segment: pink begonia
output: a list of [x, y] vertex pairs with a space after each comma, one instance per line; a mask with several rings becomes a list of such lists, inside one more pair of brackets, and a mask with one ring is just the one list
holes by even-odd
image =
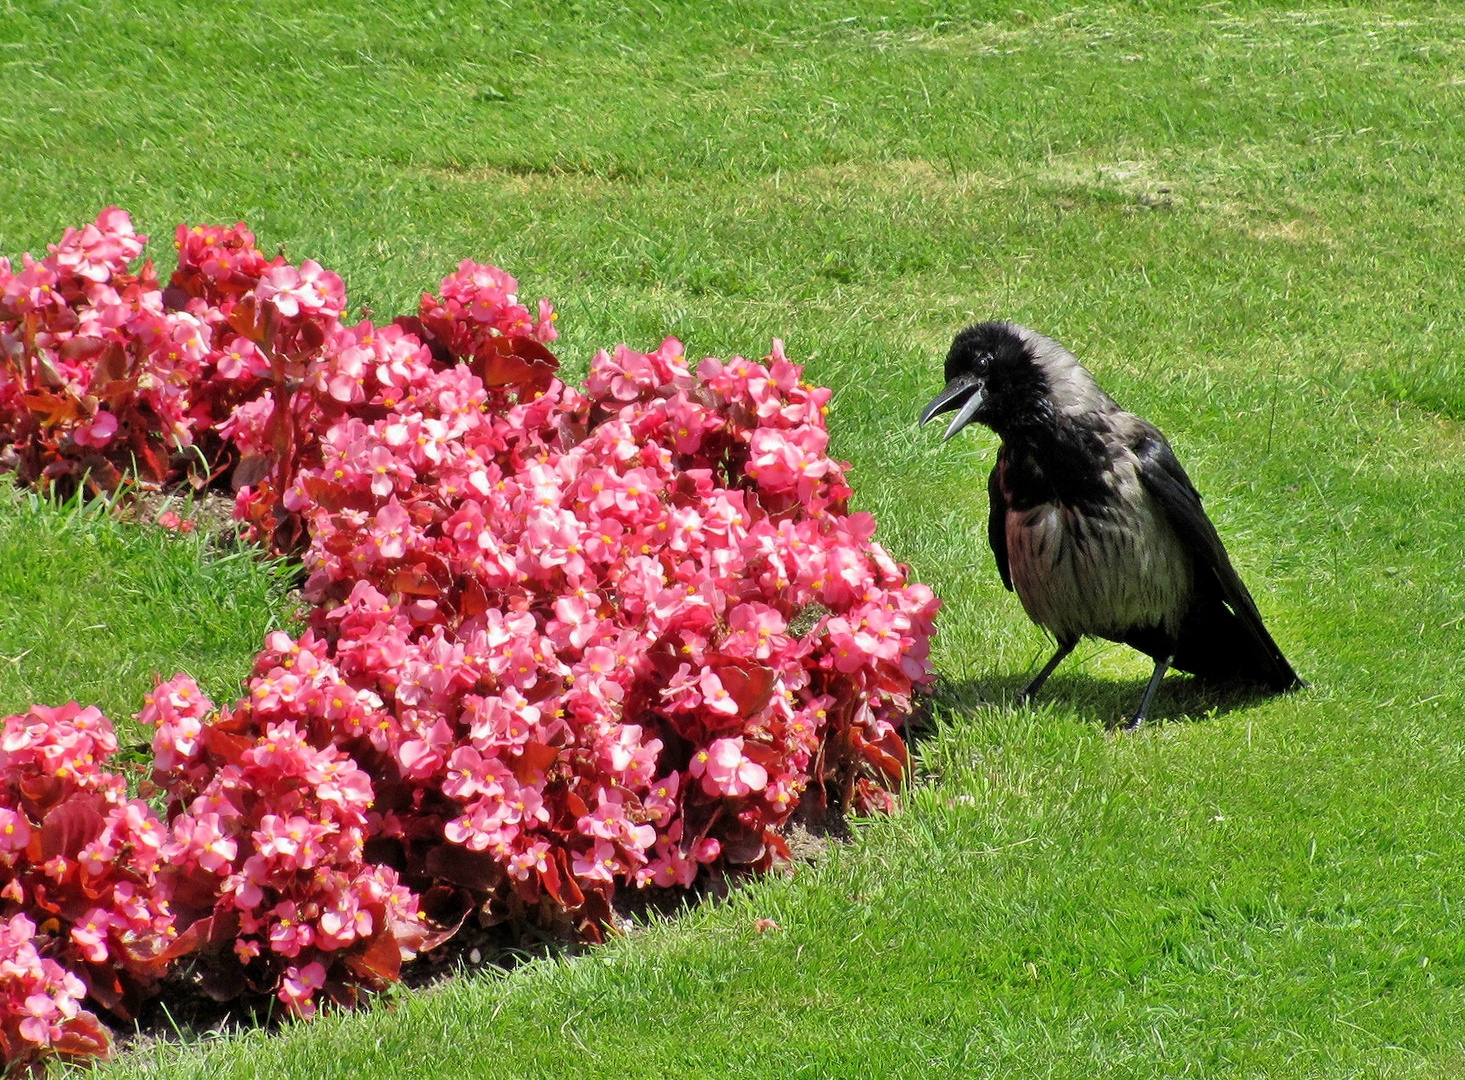
[[116, 416], [109, 412], [97, 412], [91, 421], [74, 429], [71, 435], [74, 441], [84, 446], [105, 447], [119, 428]]
[[0, 852], [8, 853], [22, 851], [26, 848], [30, 840], [32, 829], [24, 814], [6, 807], [0, 807]]
[[109, 722], [97, 709], [73, 702], [57, 707], [33, 706], [25, 713], [4, 718], [0, 748], [0, 893], [16, 913], [1, 933], [0, 955], [16, 947], [19, 930], [33, 936], [37, 925], [44, 927], [44, 963], [21, 947], [18, 960], [0, 959], [0, 1030], [7, 1041], [9, 1063], [37, 1060], [45, 1053], [104, 1054], [109, 1043], [95, 1016], [75, 1008], [84, 994], [124, 1018], [157, 988], [162, 969], [158, 959], [177, 937], [168, 887], [158, 879], [167, 831], [146, 802], [128, 798], [126, 779], [106, 767], [118, 744]]
[[0, 1034], [7, 1049], [6, 1066], [11, 1069], [33, 1067], [58, 1050], [72, 1056], [87, 1054], [106, 1058], [110, 1051], [110, 1038], [95, 1016], [81, 1007], [87, 988], [75, 974], [39, 952], [36, 923], [24, 913], [0, 921]]
[[767, 770], [744, 756], [744, 741], [741, 737], [717, 739], [706, 749], [694, 755], [689, 770], [692, 776], [700, 778], [704, 789], [709, 794], [721, 796], [739, 796], [761, 790], [768, 784]]
[[610, 883], [621, 868], [618, 864], [615, 845], [603, 840], [596, 840], [590, 850], [575, 854], [572, 863], [575, 874], [588, 882], [597, 882]]
[[[777, 346], [770, 364], [706, 361], [694, 377], [677, 342], [670, 340], [652, 354], [621, 348], [592, 364], [588, 399], [554, 381], [532, 402], [485, 407], [491, 392], [458, 370], [429, 371], [371, 423], [348, 417], [324, 434], [325, 460], [301, 482], [329, 495], [330, 508], [299, 501], [313, 537], [306, 594], [319, 604], [314, 627], [353, 693], [369, 693], [381, 711], [375, 718], [349, 716], [337, 739], [366, 739], [387, 768], [430, 798], [434, 790], [458, 803], [440, 824], [447, 841], [492, 856], [532, 901], [559, 879], [544, 850], [568, 850], [557, 824], [572, 793], [579, 832], [612, 849], [569, 845], [566, 869], [588, 890], [606, 892], [625, 876], [644, 884], [693, 873], [657, 844], [688, 818], [703, 831], [715, 800], [739, 800], [749, 826], [732, 816], [722, 825], [761, 866], [776, 858], [778, 840], [765, 830], [787, 817], [804, 791], [835, 694], [866, 703], [840, 716], [860, 729], [842, 768], [900, 769], [902, 759], [879, 717], [905, 708], [911, 686], [927, 677], [923, 662], [936, 602], [871, 543], [867, 515], [844, 515], [841, 466], [825, 457], [824, 392], [805, 387]], [[729, 486], [711, 463], [752, 460], [757, 450], [788, 473]], [[472, 288], [494, 289], [497, 278], [465, 268], [443, 294], [471, 325]], [[690, 787], [664, 775], [662, 731], [691, 742]], [[252, 706], [273, 709], [279, 683], [262, 660]], [[604, 419], [567, 444], [558, 425], [598, 407]], [[702, 835], [688, 843], [706, 861], [723, 857], [720, 838]], [[788, 627], [801, 610], [827, 610], [799, 635]], [[650, 793], [659, 775], [678, 795], [660, 803]], [[549, 763], [571, 782], [568, 790], [547, 787]], [[728, 419], [734, 407], [760, 418], [749, 428]], [[857, 663], [840, 654], [844, 644], [859, 644]], [[340, 695], [329, 715], [351, 715]], [[630, 706], [651, 712], [626, 724]], [[762, 428], [784, 434], [752, 442]], [[865, 604], [858, 627], [847, 612]]]
[[723, 685], [717, 674], [710, 669], [703, 672], [698, 682], [698, 686], [704, 705], [713, 712], [728, 715], [736, 715], [739, 710], [737, 702]]
[[315, 1014], [314, 994], [325, 985], [326, 969], [319, 961], [313, 961], [300, 968], [292, 967], [287, 968], [281, 980], [278, 997], [293, 1012], [307, 1019]]
[[71, 928], [71, 940], [81, 947], [82, 954], [90, 963], [105, 963], [108, 959], [107, 934], [111, 924], [111, 920], [106, 910], [94, 907], [82, 916]]
[[242, 937], [228, 953], [241, 964], [252, 964], [250, 980], [268, 985], [271, 971], [281, 1000], [303, 1016], [312, 1011], [311, 995], [326, 984], [314, 965], [345, 989], [354, 984], [380, 987], [396, 970], [360, 966], [385, 934], [393, 952], [414, 952], [421, 939], [416, 898], [400, 884], [391, 868], [370, 866], [363, 858], [374, 788], [353, 760], [332, 745], [316, 746], [308, 738], [312, 715], [327, 709], [344, 718], [358, 715], [359, 693], [344, 686], [320, 643], [309, 634], [297, 640], [275, 631], [267, 637], [269, 663], [261, 662], [247, 704], [259, 713], [259, 723], [219, 735], [230, 747], [227, 762], [217, 757], [209, 738], [189, 738], [171, 718], [180, 699], [190, 709], [213, 709], [184, 675], [158, 684], [142, 717], [158, 724], [154, 739], [155, 760], [172, 764], [154, 773], [184, 806], [172, 821], [172, 840], [162, 850], [181, 918], [238, 917]]
[[345, 307], [345, 291], [339, 276], [324, 269], [312, 260], [306, 258], [298, 269], [288, 265], [272, 266], [261, 277], [256, 294], [260, 300], [272, 302], [282, 315], [291, 318], [306, 315], [338, 316]]

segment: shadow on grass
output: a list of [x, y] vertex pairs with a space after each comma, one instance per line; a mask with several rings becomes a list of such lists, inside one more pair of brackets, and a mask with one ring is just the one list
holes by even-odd
[[[445, 943], [402, 964], [398, 981], [376, 993], [361, 993], [362, 1004], [404, 991], [425, 990], [447, 980], [467, 978], [486, 973], [505, 975], [526, 963], [541, 960], [571, 960], [595, 949], [596, 943], [573, 935], [567, 923], [556, 930], [539, 927], [523, 919], [504, 919], [500, 906], [482, 902]], [[204, 991], [200, 974], [186, 962], [163, 982], [160, 993], [144, 1002], [139, 1018], [131, 1024], [102, 1014], [103, 1021], [111, 1028], [117, 1050], [136, 1050], [158, 1042], [188, 1044], [257, 1029], [275, 1031], [290, 1017], [273, 994], [237, 992], [236, 996], [221, 1002]], [[639, 935], [654, 923], [677, 920], [704, 906], [721, 904], [756, 875], [715, 873], [701, 876], [690, 888], [637, 888], [627, 885], [616, 890], [609, 924], [602, 928], [604, 939]], [[855, 834], [843, 812], [830, 805], [814, 816], [798, 810], [781, 829], [795, 868], [819, 862], [832, 844], [851, 842]], [[319, 1007], [330, 1012], [344, 1007], [326, 1002], [323, 994]]]
[[[1085, 673], [1055, 674], [1044, 686], [1031, 705], [1019, 704], [1018, 697], [1033, 677], [1031, 672], [939, 681], [929, 703], [959, 713], [995, 707], [1015, 710], [1054, 703], [1072, 709], [1087, 722], [1120, 730], [1140, 703], [1148, 680], [1143, 677], [1128, 679], [1099, 678]], [[1265, 689], [1249, 683], [1210, 684], [1190, 675], [1167, 674], [1151, 707], [1147, 727], [1163, 723], [1187, 723], [1208, 720], [1251, 706], [1276, 695]], [[937, 730], [929, 721], [929, 707], [918, 709], [902, 733], [913, 749]]]

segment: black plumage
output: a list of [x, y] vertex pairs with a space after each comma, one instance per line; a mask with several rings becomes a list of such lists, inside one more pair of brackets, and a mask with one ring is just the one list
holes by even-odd
[[989, 321], [958, 333], [945, 360], [946, 388], [922, 412], [921, 423], [955, 409], [946, 440], [974, 420], [992, 429], [1003, 441], [989, 479], [989, 540], [1004, 586], [1016, 592], [1029, 616], [1054, 636], [1059, 650], [1022, 694], [1029, 699], [1084, 635], [1128, 644], [1155, 660], [1154, 672], [1130, 725], [1143, 724], [1163, 675], [1170, 666], [1210, 681], [1245, 681], [1278, 693], [1304, 685], [1264, 626], [1253, 599], [1236, 572], [1198, 494], [1162, 433], [1154, 425], [1119, 408], [1071, 353], [1054, 340], [1015, 324]]

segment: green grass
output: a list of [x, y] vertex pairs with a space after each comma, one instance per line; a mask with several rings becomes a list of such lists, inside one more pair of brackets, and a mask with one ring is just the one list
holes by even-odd
[[[249, 220], [264, 244], [341, 271], [356, 305], [395, 315], [465, 256], [498, 262], [562, 310], [560, 351], [574, 375], [597, 347], [681, 335], [693, 354], [763, 353], [775, 333], [835, 395], [832, 437], [887, 545], [947, 600], [935, 656], [944, 682], [904, 816], [861, 825], [856, 841], [791, 880], [771, 879], [572, 961], [540, 962], [284, 1031], [131, 1053], [111, 1075], [224, 1076], [1453, 1076], [1465, 1069], [1465, 819], [1458, 807], [1465, 741], [1465, 430], [1458, 193], [1465, 188], [1465, 13], [1447, 3], [1006, 5], [958, 2], [403, 4], [0, 2], [0, 252], [35, 249], [112, 201], [128, 207], [165, 257], [176, 222]], [[947, 444], [914, 426], [954, 329], [990, 315], [1014, 318], [1065, 340], [1118, 399], [1169, 433], [1277, 636], [1314, 688], [1279, 700], [1209, 700], [1178, 680], [1163, 689], [1153, 730], [1110, 738], [1103, 726], [1136, 702], [1149, 665], [1118, 647], [1086, 646], [1055, 676], [1036, 711], [1006, 705], [1048, 648], [998, 581], [983, 540], [985, 474], [996, 442], [982, 431]], [[144, 669], [195, 668], [220, 634], [169, 640], [158, 631], [104, 662], [63, 641], [39, 683], [0, 683], [8, 708], [30, 694], [134, 708]], [[210, 690], [243, 676], [276, 594], [257, 582], [259, 600], [187, 585], [178, 627], [235, 596], [256, 622], [217, 654]], [[59, 564], [48, 591], [87, 580], [75, 610], [127, 599], [94, 571]], [[62, 561], [87, 542], [43, 524], [26, 542]], [[0, 580], [31, 581], [30, 547], [0, 561]], [[4, 608], [23, 630], [51, 617], [19, 598]], [[142, 614], [96, 621], [157, 626]]]
[[292, 575], [283, 566], [262, 563], [252, 548], [219, 549], [204, 533], [180, 534], [118, 521], [99, 504], [61, 506], [0, 481], [0, 717], [24, 710], [33, 702], [55, 705], [74, 699], [98, 707], [117, 725], [124, 744], [147, 738], [132, 720], [158, 672], [166, 677], [185, 669], [220, 703], [232, 702], [266, 631], [289, 624], [286, 595]]

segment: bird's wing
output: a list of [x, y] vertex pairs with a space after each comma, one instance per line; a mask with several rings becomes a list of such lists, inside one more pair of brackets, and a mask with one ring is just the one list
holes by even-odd
[[1203, 509], [1200, 496], [1161, 433], [1147, 423], [1133, 450], [1140, 462], [1139, 476], [1144, 486], [1160, 505], [1178, 536], [1193, 554], [1198, 575], [1210, 573], [1218, 587], [1221, 597], [1253, 639], [1261, 654], [1259, 658], [1269, 670], [1267, 680], [1284, 686], [1302, 683], [1266, 629], [1252, 596], [1234, 568], [1214, 526]]
[[990, 473], [988, 486], [989, 492], [988, 539], [1003, 583], [1008, 591], [1013, 591], [1013, 587], [1010, 570], [1006, 536], [1007, 502], [1001, 486], [999, 474], [1001, 467], [1000, 455], [999, 460]]

